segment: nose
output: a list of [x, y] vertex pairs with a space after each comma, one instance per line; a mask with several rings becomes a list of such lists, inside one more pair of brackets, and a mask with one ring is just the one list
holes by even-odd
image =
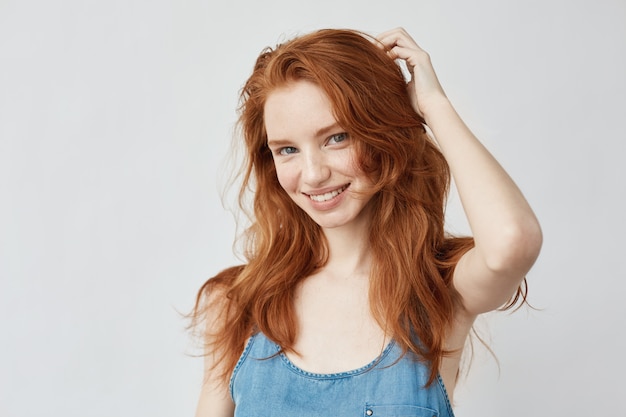
[[330, 168], [326, 157], [322, 152], [318, 151], [316, 152], [309, 152], [304, 159], [304, 165], [302, 168], [303, 181], [310, 186], [318, 186], [326, 181], [330, 175]]

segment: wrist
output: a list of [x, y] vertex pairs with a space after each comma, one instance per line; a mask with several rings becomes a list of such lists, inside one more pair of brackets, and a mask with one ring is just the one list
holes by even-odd
[[427, 100], [424, 103], [421, 107], [422, 113], [427, 125], [431, 125], [431, 122], [436, 118], [443, 115], [454, 113], [455, 111], [449, 99], [443, 94], [438, 94], [431, 97]]

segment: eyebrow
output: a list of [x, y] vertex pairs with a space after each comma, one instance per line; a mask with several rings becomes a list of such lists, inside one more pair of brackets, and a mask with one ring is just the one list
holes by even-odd
[[329, 126], [323, 127], [317, 130], [315, 136], [317, 137], [324, 136], [331, 132], [331, 131], [341, 129], [341, 128], [337, 122], [335, 122]]
[[[330, 125], [321, 128], [316, 131], [314, 135], [317, 137], [325, 136], [332, 131], [341, 129], [341, 126], [336, 121]], [[278, 147], [292, 144], [292, 141], [285, 139], [268, 139], [267, 144], [269, 146], [273, 146]]]

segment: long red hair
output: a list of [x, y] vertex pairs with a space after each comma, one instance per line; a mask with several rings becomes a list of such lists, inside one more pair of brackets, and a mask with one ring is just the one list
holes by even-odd
[[[323, 266], [328, 256], [325, 238], [319, 226], [289, 198], [278, 182], [271, 153], [268, 149], [263, 110], [268, 94], [289, 82], [304, 80], [314, 83], [324, 90], [332, 104], [336, 120], [354, 139], [358, 165], [374, 182], [374, 194], [371, 200], [372, 214], [369, 242], [373, 259], [370, 277], [370, 303], [372, 314], [383, 328], [403, 349], [413, 351], [430, 366], [430, 383], [435, 380], [442, 357], [448, 353], [444, 348], [445, 336], [451, 325], [459, 300], [452, 284], [453, 270], [460, 257], [473, 246], [473, 238], [448, 236], [444, 230], [444, 209], [450, 181], [449, 168], [442, 154], [426, 133], [423, 118], [412, 108], [402, 70], [369, 35], [356, 31], [325, 29], [307, 34], [262, 52], [241, 92], [239, 127], [246, 146], [246, 160], [240, 191], [240, 204], [247, 190], [253, 189], [253, 220], [245, 235], [247, 264], [226, 269], [207, 281], [199, 291], [191, 317], [193, 327], [205, 318], [209, 300], [220, 303], [221, 319], [212, 328], [209, 350], [218, 354], [223, 379], [227, 379], [234, 368], [249, 336], [259, 330], [287, 351], [293, 348], [297, 333], [293, 296], [297, 284]], [[521, 286], [512, 303], [524, 294]]]

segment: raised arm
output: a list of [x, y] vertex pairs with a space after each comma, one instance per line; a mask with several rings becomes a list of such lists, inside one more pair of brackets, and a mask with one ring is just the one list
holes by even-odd
[[474, 135], [459, 116], [446, 96], [439, 82], [428, 55], [401, 27], [381, 34], [378, 38], [392, 57], [405, 60], [412, 75], [408, 88], [415, 109], [425, 119], [449, 165], [475, 241], [475, 246], [462, 257], [455, 270], [453, 281], [455, 287], [462, 297], [463, 306], [468, 314], [475, 315], [495, 309], [506, 303], [536, 260], [542, 244], [542, 233], [538, 222], [531, 208], [519, 189], [502, 167]]

